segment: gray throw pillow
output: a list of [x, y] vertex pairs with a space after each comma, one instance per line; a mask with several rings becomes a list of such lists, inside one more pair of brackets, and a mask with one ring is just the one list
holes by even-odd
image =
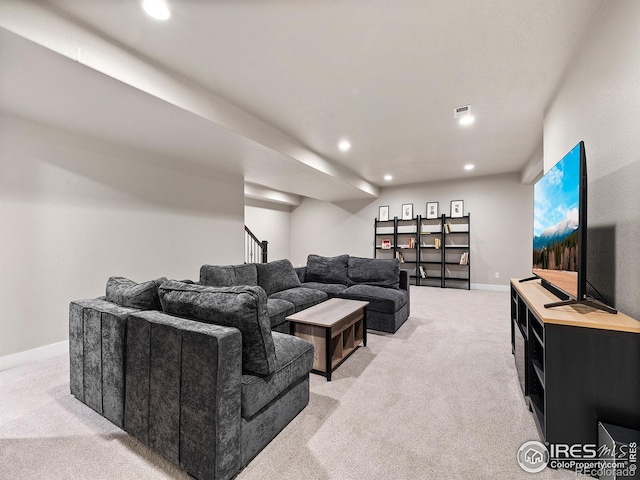
[[375, 259], [355, 257], [350, 257], [348, 261], [348, 285], [368, 285], [385, 287], [390, 288], [399, 288], [399, 284], [400, 268], [398, 259]]
[[247, 285], [252, 286], [258, 286], [257, 272], [255, 264], [243, 264], [241, 265], [220, 266], [208, 265], [203, 265], [200, 270], [200, 285], [223, 287]]
[[305, 274], [305, 282], [315, 282], [329, 284], [347, 284], [348, 260], [350, 255], [341, 255], [333, 257], [326, 257], [312, 254], [307, 257], [307, 268]]
[[110, 277], [107, 283], [106, 290], [106, 300], [124, 307], [135, 308], [143, 310], [162, 310], [158, 294], [158, 286], [168, 279], [164, 277], [138, 284], [124, 277]]
[[259, 286], [263, 288], [268, 296], [280, 291], [302, 286], [292, 263], [287, 259], [283, 259], [262, 264], [255, 264], [257, 269]]
[[212, 287], [187, 284], [175, 281], [167, 281], [160, 286], [159, 291], [163, 311], [169, 314], [213, 324], [238, 328], [242, 334], [242, 352], [243, 370], [256, 375], [268, 375], [275, 371], [276, 358], [267, 309], [267, 300], [264, 290], [257, 286]]

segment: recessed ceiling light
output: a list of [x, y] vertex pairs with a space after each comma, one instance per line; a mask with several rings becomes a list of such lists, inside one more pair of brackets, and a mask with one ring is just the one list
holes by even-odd
[[474, 169], [474, 165], [472, 164], [468, 164], [464, 166], [465, 171], [466, 170], [470, 170]]
[[338, 145], [339, 150], [343, 152], [349, 151], [351, 147], [351, 145], [349, 141], [347, 140], [341, 140]]
[[462, 116], [459, 120], [459, 124], [464, 126], [472, 124], [475, 120], [475, 118], [471, 115], [464, 115], [466, 116]]
[[170, 16], [170, 11], [167, 4], [164, 0], [144, 0], [142, 5], [147, 14], [156, 19], [161, 20], [167, 20]]
[[391, 175], [388, 174], [384, 176], [384, 180], [389, 181], [391, 181], [393, 179], [392, 175]]

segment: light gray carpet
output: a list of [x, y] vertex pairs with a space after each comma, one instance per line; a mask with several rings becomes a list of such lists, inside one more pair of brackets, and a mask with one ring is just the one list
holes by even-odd
[[[493, 479], [533, 478], [519, 468], [514, 455], [522, 444], [538, 435], [519, 388], [510, 345], [508, 292], [450, 290], [424, 287], [412, 287], [411, 319], [394, 335], [369, 334], [369, 346], [360, 349], [334, 372], [332, 383], [312, 374], [310, 405], [238, 475], [238, 479]], [[184, 479], [191, 478], [69, 395], [67, 356], [62, 356], [0, 373], [0, 479]], [[576, 477], [572, 472], [547, 470], [532, 477], [546, 479]]]

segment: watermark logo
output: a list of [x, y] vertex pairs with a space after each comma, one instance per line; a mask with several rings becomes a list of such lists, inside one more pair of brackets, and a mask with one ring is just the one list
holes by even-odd
[[523, 470], [529, 473], [538, 473], [546, 468], [549, 460], [549, 451], [545, 445], [537, 441], [530, 441], [523, 444], [518, 451], [517, 456], [518, 463]]
[[542, 471], [548, 466], [554, 469], [560, 468], [573, 470], [578, 473], [594, 477], [636, 478], [638, 471], [638, 442], [632, 442], [625, 444], [614, 444], [612, 448], [606, 445], [584, 444], [543, 444], [537, 441], [530, 441], [523, 444], [518, 451], [517, 460], [521, 468], [528, 473], [538, 473]]

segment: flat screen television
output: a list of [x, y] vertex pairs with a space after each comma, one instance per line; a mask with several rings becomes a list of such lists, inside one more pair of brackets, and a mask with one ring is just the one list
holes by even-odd
[[569, 299], [586, 299], [586, 195], [587, 191], [586, 178], [586, 159], [584, 143], [580, 142], [538, 180], [534, 187], [534, 227], [532, 269], [534, 275], [542, 279], [543, 285], [552, 287], [555, 294], [564, 300]]
[[564, 301], [544, 305], [548, 307], [579, 303], [591, 306], [615, 313], [616, 310], [587, 297], [587, 168], [584, 142], [581, 141], [538, 180], [534, 187], [534, 228], [532, 266], [533, 278], [540, 278], [543, 286]]

